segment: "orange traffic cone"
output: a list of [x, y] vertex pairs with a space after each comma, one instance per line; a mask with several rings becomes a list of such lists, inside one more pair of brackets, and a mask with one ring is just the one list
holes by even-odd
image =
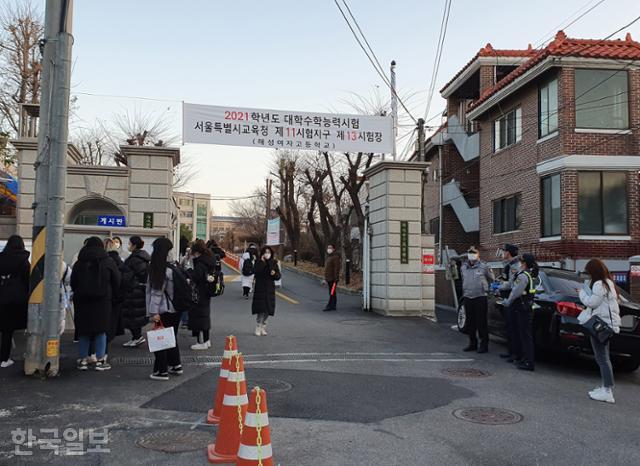
[[266, 391], [256, 386], [251, 393], [248, 410], [245, 419], [238, 455], [237, 466], [273, 466], [273, 460], [266, 397]]
[[237, 354], [238, 350], [236, 337], [232, 335], [228, 335], [226, 340], [222, 363], [219, 375], [216, 393], [214, 400], [213, 408], [208, 411], [207, 418], [207, 423], [212, 424], [219, 424], [227, 378], [230, 366], [230, 363], [232, 356]]
[[208, 445], [208, 460], [212, 463], [236, 463], [237, 455], [243, 428], [243, 423], [247, 410], [248, 401], [242, 355], [238, 353], [232, 357], [223, 400], [220, 425], [215, 443]]

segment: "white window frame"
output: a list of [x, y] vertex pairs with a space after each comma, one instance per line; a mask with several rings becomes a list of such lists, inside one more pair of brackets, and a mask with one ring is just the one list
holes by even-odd
[[[522, 111], [520, 106], [503, 114], [501, 117], [493, 121], [493, 132], [494, 140], [493, 142], [494, 154], [521, 141], [522, 137]], [[504, 146], [500, 146], [500, 136], [501, 138], [500, 122], [506, 120], [505, 127], [507, 127], [509, 116], [513, 113], [515, 113], [515, 141], [509, 143], [507, 139]]]

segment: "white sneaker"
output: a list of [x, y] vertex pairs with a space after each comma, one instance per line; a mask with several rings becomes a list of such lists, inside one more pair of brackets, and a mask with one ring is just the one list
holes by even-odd
[[203, 342], [205, 343], [197, 343], [191, 346], [190, 348], [193, 350], [205, 350], [209, 348], [208, 342]]
[[98, 360], [96, 354], [91, 354], [87, 359], [87, 363], [92, 364], [96, 364]]
[[122, 344], [123, 347], [131, 347], [135, 346], [135, 345], [134, 341], [136, 341], [132, 339]]
[[598, 386], [600, 387], [595, 387], [593, 390], [589, 391], [589, 394], [596, 393], [601, 391], [605, 388], [602, 386]]
[[266, 324], [263, 324], [262, 328], [261, 326], [261, 335], [263, 336], [267, 336], [268, 334], [266, 330]]
[[141, 336], [141, 337], [137, 339], [132, 341], [132, 347], [136, 347], [141, 345], [146, 342], [146, 340], [144, 336]]
[[211, 343], [209, 339], [206, 343], [207, 347], [207, 348], [211, 348]]
[[612, 389], [603, 387], [601, 390], [594, 392], [590, 392], [589, 395], [591, 399], [608, 403], [615, 403], [615, 398], [614, 400]]
[[5, 368], [9, 367], [14, 364], [14, 361], [10, 359], [1, 362], [0, 365], [1, 368]]
[[262, 326], [258, 325], [257, 324], [254, 334], [257, 336], [262, 336]]

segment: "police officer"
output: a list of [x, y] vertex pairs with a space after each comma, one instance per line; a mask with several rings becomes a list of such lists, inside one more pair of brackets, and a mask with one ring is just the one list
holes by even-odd
[[534, 370], [534, 352], [533, 329], [533, 305], [535, 294], [534, 278], [538, 277], [538, 266], [533, 255], [529, 254], [523, 254], [520, 260], [520, 270], [515, 276], [514, 284], [508, 297], [505, 302], [505, 305], [510, 307], [513, 311], [515, 318], [516, 329], [522, 353], [521, 359], [517, 364], [518, 369], [532, 371]]
[[[494, 275], [492, 270], [488, 267], [486, 263], [480, 260], [478, 250], [472, 245], [467, 252], [467, 259], [462, 266], [461, 271], [463, 295], [469, 339], [469, 345], [462, 350], [466, 352], [477, 350], [478, 353], [488, 353], [488, 348], [487, 297], [487, 293], [489, 289], [489, 283], [494, 282]], [[478, 347], [478, 338], [479, 337], [480, 344]]]
[[[513, 287], [516, 274], [520, 271], [520, 268], [518, 255], [519, 251], [517, 246], [507, 243], [504, 247], [502, 254], [504, 265], [502, 276], [504, 280], [499, 287], [500, 295], [504, 298], [508, 297]], [[507, 331], [508, 352], [499, 355], [507, 360], [509, 362], [518, 361], [521, 357], [521, 352], [520, 344], [517, 332], [516, 319], [511, 308], [503, 303], [504, 313], [504, 318], [506, 323]]]

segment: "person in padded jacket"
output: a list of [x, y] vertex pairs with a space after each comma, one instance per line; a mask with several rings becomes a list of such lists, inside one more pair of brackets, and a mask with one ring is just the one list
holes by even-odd
[[189, 328], [192, 330], [193, 336], [197, 337], [197, 343], [191, 346], [191, 350], [205, 350], [211, 347], [209, 332], [211, 325], [210, 312], [210, 297], [208, 291], [209, 280], [215, 272], [216, 263], [211, 250], [207, 248], [203, 240], [197, 240], [191, 248], [191, 252], [193, 259], [193, 269], [187, 271], [190, 279], [195, 285], [198, 291], [198, 305], [193, 307], [189, 312]]
[[10, 366], [14, 363], [10, 358], [14, 330], [26, 329], [28, 304], [30, 267], [29, 260], [29, 252], [25, 250], [23, 239], [17, 235], [13, 235], [8, 240], [3, 250], [0, 254], [0, 331], [1, 335], [0, 356], [0, 367], [5, 368]]
[[74, 319], [79, 338], [79, 351], [78, 370], [87, 370], [90, 342], [94, 342], [97, 360], [95, 369], [99, 371], [111, 369], [105, 358], [107, 338], [107, 333], [110, 329], [113, 293], [120, 288], [121, 275], [114, 262], [108, 255], [100, 238], [96, 237], [89, 237], [85, 242], [84, 247], [80, 250], [77, 261], [74, 265], [71, 276], [71, 287], [73, 291], [73, 300], [75, 312]]
[[137, 347], [144, 343], [146, 340], [142, 333], [142, 329], [147, 322], [146, 310], [146, 285], [149, 265], [151, 258], [149, 254], [143, 249], [145, 243], [140, 236], [132, 236], [129, 241], [129, 247], [130, 255], [124, 260], [125, 270], [123, 277], [124, 301], [122, 307], [122, 315], [123, 327], [127, 329], [131, 332], [131, 339], [122, 345], [125, 347]]

